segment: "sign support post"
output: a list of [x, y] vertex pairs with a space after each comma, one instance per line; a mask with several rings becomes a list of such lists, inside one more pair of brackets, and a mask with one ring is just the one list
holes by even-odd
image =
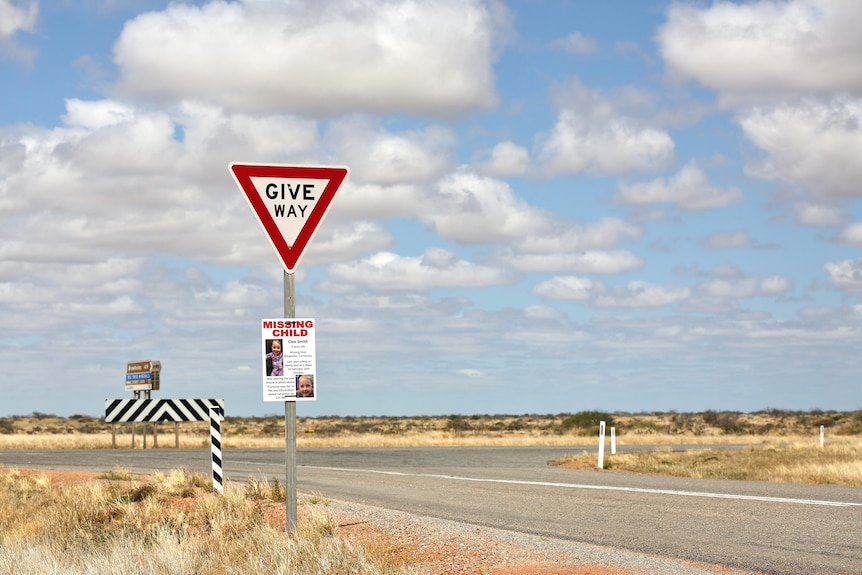
[[[286, 519], [285, 530], [289, 533], [295, 531], [297, 524], [297, 494], [296, 459], [297, 455], [296, 444], [296, 401], [285, 401], [285, 431], [286, 453], [285, 488]], [[295, 275], [284, 270], [284, 318], [295, 318]]]

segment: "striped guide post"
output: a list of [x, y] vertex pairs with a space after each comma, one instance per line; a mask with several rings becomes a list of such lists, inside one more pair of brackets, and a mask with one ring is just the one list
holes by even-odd
[[210, 408], [209, 412], [210, 420], [210, 428], [212, 463], [212, 473], [213, 491], [222, 494], [223, 490], [222, 456], [221, 443], [220, 420], [219, 410], [216, 408]]
[[213, 490], [223, 494], [223, 478], [220, 421], [224, 414], [224, 399], [164, 399], [160, 400], [148, 399], [105, 400], [106, 412], [105, 421], [109, 423], [125, 422], [198, 421], [210, 420], [213, 484]]

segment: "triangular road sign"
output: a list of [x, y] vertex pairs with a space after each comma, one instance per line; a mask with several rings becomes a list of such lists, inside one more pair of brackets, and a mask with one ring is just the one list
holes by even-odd
[[246, 163], [231, 163], [229, 168], [237, 184], [242, 191], [288, 273], [293, 273], [322, 220], [328, 211], [334, 196], [348, 174], [348, 168], [340, 166], [314, 166], [270, 165]]

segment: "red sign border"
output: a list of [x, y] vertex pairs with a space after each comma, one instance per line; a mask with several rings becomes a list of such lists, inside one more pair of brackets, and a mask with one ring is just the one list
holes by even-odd
[[[228, 166], [231, 172], [268, 237], [288, 273], [293, 273], [322, 220], [328, 211], [335, 194], [349, 173], [349, 168], [342, 166], [317, 166], [265, 164], [234, 162]], [[329, 179], [328, 183], [318, 198], [292, 246], [288, 245], [276, 223], [251, 180], [252, 177], [288, 178], [301, 179]]]

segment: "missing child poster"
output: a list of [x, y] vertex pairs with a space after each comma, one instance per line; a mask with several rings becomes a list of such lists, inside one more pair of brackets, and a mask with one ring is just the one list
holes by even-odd
[[315, 400], [317, 395], [316, 384], [315, 325], [314, 319], [279, 318], [279, 319], [262, 319], [263, 367], [263, 401], [304, 401]]

